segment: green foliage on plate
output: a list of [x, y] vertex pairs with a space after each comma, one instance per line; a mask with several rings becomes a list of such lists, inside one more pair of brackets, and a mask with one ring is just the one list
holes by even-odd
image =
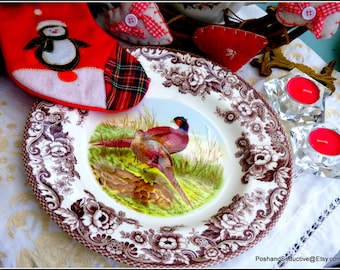
[[[169, 182], [163, 173], [156, 168], [151, 168], [145, 164], [138, 161], [129, 147], [117, 147], [97, 146], [92, 143], [104, 140], [129, 138], [133, 137], [136, 129], [141, 129], [146, 130], [159, 124], [152, 120], [150, 115], [133, 122], [127, 118], [122, 120], [119, 124], [114, 121], [110, 122], [100, 123], [96, 128], [90, 140], [90, 144], [88, 155], [89, 162], [96, 179], [106, 193], [120, 203], [130, 208], [148, 215], [157, 216], [173, 216], [180, 215], [192, 210], [190, 206], [185, 203]], [[188, 156], [181, 153], [172, 154], [173, 167], [176, 178], [182, 188], [187, 195], [194, 208], [200, 207], [211, 200], [222, 185], [223, 177], [223, 168], [220, 164], [216, 163], [219, 153], [214, 147], [216, 147], [215, 142], [209, 143], [209, 150], [202, 148], [200, 142], [195, 136], [191, 134], [191, 141], [194, 145], [196, 152], [194, 157]]]

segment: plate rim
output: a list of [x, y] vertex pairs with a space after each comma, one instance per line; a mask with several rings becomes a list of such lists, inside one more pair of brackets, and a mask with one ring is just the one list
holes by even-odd
[[[30, 121], [29, 120], [31, 115], [36, 109], [38, 105], [44, 102], [51, 104], [54, 104], [48, 101], [37, 100], [33, 105], [29, 111], [24, 130], [23, 143], [22, 147], [23, 153], [24, 164], [28, 179], [31, 187], [40, 204], [49, 215], [58, 225], [60, 227], [73, 238], [88, 248], [98, 253], [107, 257], [129, 265], [143, 267], [155, 267], [155, 263], [149, 263], [137, 262], [117, 256], [106, 256], [103, 252], [92, 245], [77, 233], [73, 230], [69, 230], [69, 227], [64, 223], [62, 217], [55, 214], [55, 212], [48, 207], [45, 200], [42, 198], [36, 183], [36, 179], [32, 173], [32, 170], [28, 164], [29, 160], [29, 155], [26, 148], [27, 138], [27, 133], [30, 127], [29, 125]], [[260, 242], [276, 224], [278, 220], [281, 216], [288, 202], [291, 191], [292, 179], [292, 153], [291, 146], [287, 145], [288, 152], [287, 166], [290, 166], [289, 179], [287, 182], [287, 193], [285, 199], [284, 199], [280, 208], [276, 213], [275, 218], [270, 224], [269, 228], [267, 230], [263, 230], [256, 236], [256, 240], [252, 242], [238, 253], [234, 253], [230, 256], [213, 262], [211, 261], [186, 265], [186, 267], [201, 267], [212, 266], [218, 263], [222, 263], [234, 258], [250, 249]], [[268, 110], [274, 117], [280, 127], [284, 131], [284, 127], [275, 111], [256, 89], [249, 84], [240, 76], [233, 72], [229, 71], [224, 67], [213, 61], [194, 54], [176, 49], [148, 46], [136, 46], [128, 49], [131, 51], [142, 49], [149, 49], [165, 51], [187, 55], [192, 58], [197, 58], [209, 62], [214, 66], [220, 67], [222, 69], [232, 73], [234, 75], [236, 75], [239, 80], [252, 90], [258, 94], [257, 98], [259, 98]], [[165, 264], [159, 265], [158, 263], [157, 267], [168, 268], [180, 268], [184, 266], [184, 264], [176, 265], [178, 264]], [[286, 133], [284, 133], [285, 137], [285, 141], [289, 143], [288, 137]]]

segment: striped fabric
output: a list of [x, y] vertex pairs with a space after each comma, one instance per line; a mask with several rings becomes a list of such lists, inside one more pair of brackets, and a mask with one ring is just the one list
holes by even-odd
[[148, 89], [150, 81], [150, 79], [145, 72], [144, 69], [137, 59], [130, 54], [118, 44], [116, 55], [116, 59], [110, 58], [107, 62], [104, 72], [104, 76], [106, 88], [106, 94], [107, 98], [106, 103], [107, 109], [119, 111], [124, 111], [138, 104], [142, 100]]

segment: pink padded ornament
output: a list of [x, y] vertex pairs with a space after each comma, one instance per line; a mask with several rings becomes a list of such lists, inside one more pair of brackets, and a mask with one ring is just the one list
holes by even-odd
[[124, 3], [121, 3], [119, 7], [110, 9], [106, 14], [105, 20], [106, 22], [106, 26], [109, 32], [116, 37], [133, 44], [148, 45], [167, 45], [172, 43], [173, 39], [161, 13], [156, 3], [150, 2], [128, 2]]
[[340, 21], [340, 2], [284, 2], [278, 4], [276, 15], [279, 22], [286, 26], [304, 26], [311, 30], [317, 39], [329, 39], [337, 32]]

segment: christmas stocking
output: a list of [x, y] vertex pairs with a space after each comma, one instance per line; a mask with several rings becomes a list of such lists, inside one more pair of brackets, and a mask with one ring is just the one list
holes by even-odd
[[142, 99], [148, 90], [150, 79], [137, 59], [132, 56], [96, 23], [86, 3], [44, 3], [0, 4], [0, 45], [8, 74], [22, 89], [38, 97], [57, 103], [77, 108], [102, 111], [124, 111], [138, 104]]

